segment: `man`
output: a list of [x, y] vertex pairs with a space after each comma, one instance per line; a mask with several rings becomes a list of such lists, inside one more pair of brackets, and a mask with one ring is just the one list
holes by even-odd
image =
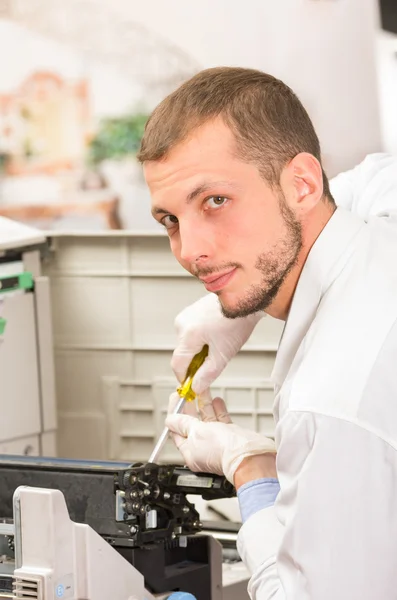
[[244, 523], [239, 536], [239, 550], [252, 574], [248, 592], [257, 599], [367, 600], [396, 597], [397, 520], [394, 493], [397, 486], [397, 379], [394, 374], [397, 357], [397, 237], [394, 227], [384, 219], [364, 219], [336, 206], [322, 168], [319, 142], [306, 111], [290, 89], [269, 75], [248, 69], [219, 68], [201, 72], [160, 103], [149, 120], [139, 155], [153, 199], [153, 215], [168, 231], [172, 251], [180, 263], [217, 296], [224, 316], [214, 314], [213, 294], [204, 299], [217, 339], [206, 326], [206, 317], [189, 328], [197, 346], [188, 344], [189, 326], [181, 319], [180, 343], [173, 360], [180, 379], [194, 351], [209, 342], [211, 356], [193, 386], [201, 394], [249, 336], [262, 311], [286, 322], [274, 369], [277, 466], [272, 441], [231, 424], [222, 399], [200, 407], [202, 421], [194, 415], [169, 416], [167, 422], [187, 464], [193, 469], [224, 473], [237, 487]]

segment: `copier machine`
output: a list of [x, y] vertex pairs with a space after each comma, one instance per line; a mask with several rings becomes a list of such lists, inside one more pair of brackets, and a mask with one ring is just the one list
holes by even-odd
[[54, 600], [58, 598], [76, 600], [152, 600], [156, 599], [239, 600], [247, 598], [247, 573], [237, 556], [235, 548], [236, 527], [202, 523], [193, 503], [186, 497], [195, 494], [207, 499], [232, 497], [236, 491], [225, 478], [215, 475], [193, 473], [184, 467], [168, 465], [89, 462], [2, 455], [0, 462], [0, 598], [12, 598], [16, 600]]
[[[152, 600], [157, 599], [246, 600], [248, 573], [237, 556], [236, 541], [238, 526], [232, 522], [202, 522], [191, 497], [209, 500], [234, 497], [236, 491], [225, 478], [214, 475], [192, 473], [182, 466], [141, 463], [86, 461], [41, 457], [55, 454], [56, 421], [49, 291], [49, 278], [41, 276], [37, 259], [47, 243], [44, 233], [0, 218], [0, 405], [2, 409], [0, 428], [0, 597], [18, 600]], [[23, 362], [23, 374], [19, 373], [15, 353]], [[1, 344], [6, 334], [8, 343]]]

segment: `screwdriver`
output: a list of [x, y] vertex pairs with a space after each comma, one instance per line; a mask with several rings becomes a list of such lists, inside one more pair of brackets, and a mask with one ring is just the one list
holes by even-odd
[[[209, 345], [204, 345], [201, 351], [195, 355], [190, 363], [186, 373], [186, 377], [181, 386], [176, 389], [180, 397], [180, 398], [172, 414], [179, 414], [183, 409], [185, 402], [191, 402], [195, 400], [196, 395], [192, 388], [192, 381], [194, 376], [202, 365], [208, 355], [209, 349]], [[165, 427], [149, 459], [149, 463], [155, 463], [168, 438], [169, 433], [169, 429]]]

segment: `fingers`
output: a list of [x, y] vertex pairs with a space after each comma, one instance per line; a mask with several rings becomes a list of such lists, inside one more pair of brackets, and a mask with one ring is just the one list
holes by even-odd
[[179, 345], [174, 351], [171, 361], [171, 366], [179, 382], [183, 382], [186, 378], [186, 374], [189, 366], [194, 356], [202, 350], [204, 344], [201, 338], [194, 340], [193, 336], [191, 336], [188, 343], [183, 339], [179, 341]]
[[172, 433], [176, 434], [186, 439], [195, 423], [197, 423], [197, 419], [192, 418], [191, 416], [183, 415], [168, 415], [166, 419], [165, 423]]
[[[185, 402], [181, 414], [185, 414], [198, 419], [198, 415], [195, 402]], [[168, 414], [173, 414], [177, 406], [181, 399], [178, 392], [173, 392], [170, 396], [168, 406]]]
[[229, 414], [224, 400], [217, 396], [213, 401], [212, 399], [209, 390], [208, 390], [198, 398], [198, 407], [201, 418], [202, 421], [207, 422], [222, 422], [228, 424], [232, 423], [232, 420]]
[[212, 404], [215, 415], [217, 421], [228, 424], [232, 424], [232, 420], [229, 414], [225, 403], [223, 399], [219, 397], [213, 398]]
[[166, 426], [170, 429], [173, 440], [177, 448], [181, 453], [185, 464], [194, 470], [194, 463], [192, 455], [192, 450], [189, 444], [188, 436], [192, 428], [198, 421], [196, 419], [186, 415], [169, 415], [166, 420]]
[[197, 400], [198, 408], [202, 421], [209, 422], [213, 422], [217, 420], [216, 415], [214, 409], [212, 405], [212, 397], [210, 392], [207, 388], [203, 393], [199, 395]]
[[[228, 424], [232, 423], [232, 420], [229, 414], [225, 403], [223, 399], [219, 397], [212, 399], [210, 391], [207, 390], [197, 398], [198, 410], [197, 413], [196, 402], [185, 402], [183, 409], [180, 415], [185, 415], [191, 418], [198, 419], [199, 414], [203, 422], [216, 422], [216, 421]], [[170, 395], [168, 409], [168, 416], [173, 416], [177, 405], [181, 399], [178, 393], [175, 392]]]
[[192, 455], [192, 452], [187, 439], [177, 434], [172, 434], [173, 441], [175, 445], [181, 454], [183, 458], [184, 464], [193, 470], [194, 470], [194, 463]]
[[192, 388], [198, 396], [206, 391], [216, 379], [222, 371], [225, 366], [225, 362], [215, 355], [210, 345], [209, 350], [209, 354], [206, 358], [202, 366], [199, 368], [192, 381]]
[[183, 454], [183, 444], [185, 444], [187, 442], [187, 438], [185, 438], [177, 434], [173, 433], [171, 433], [171, 436], [174, 443], [177, 449]]

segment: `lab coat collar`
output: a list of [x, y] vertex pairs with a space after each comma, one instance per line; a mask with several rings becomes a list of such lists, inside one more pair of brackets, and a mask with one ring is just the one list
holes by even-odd
[[284, 329], [271, 378], [277, 389], [282, 385], [285, 379], [300, 345], [314, 319], [321, 299], [326, 291], [336, 278], [348, 260], [350, 253], [348, 249], [353, 239], [365, 225], [363, 220], [344, 209], [338, 208], [334, 213], [312, 247], [302, 270], [295, 292], [289, 314]]

